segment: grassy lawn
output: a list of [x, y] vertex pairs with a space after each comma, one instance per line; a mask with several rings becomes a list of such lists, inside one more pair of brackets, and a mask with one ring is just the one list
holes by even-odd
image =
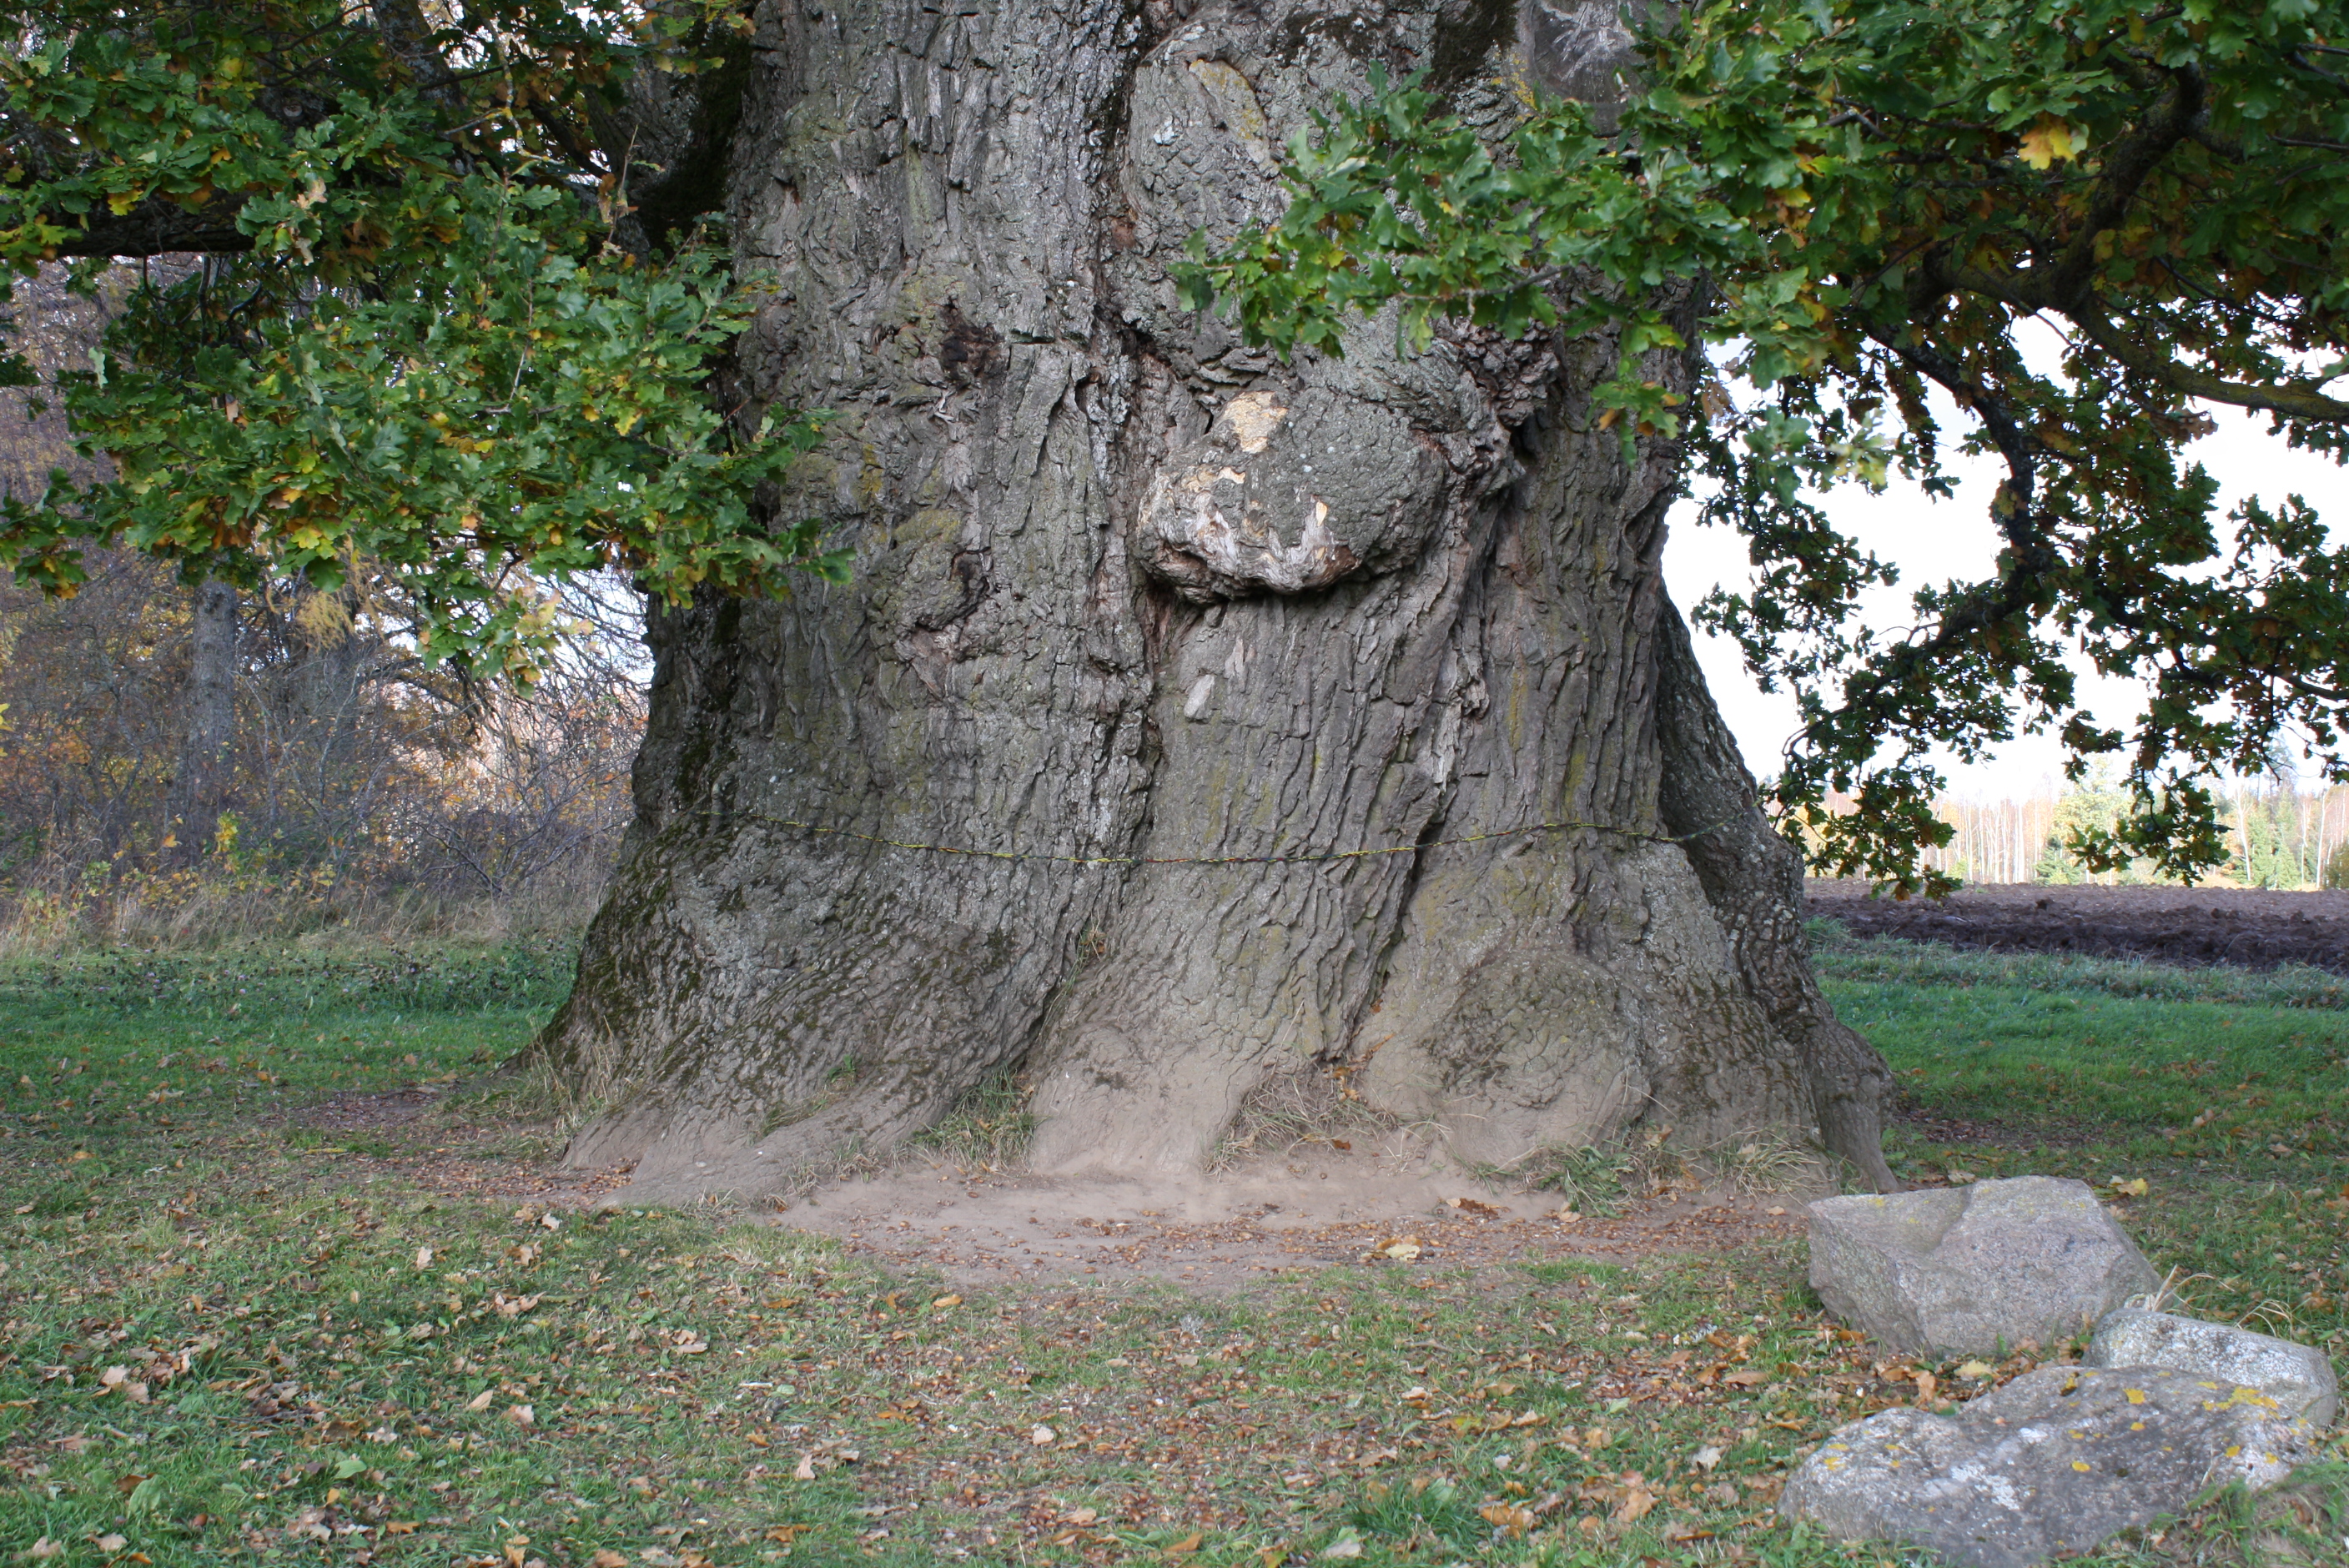
[[[1880, 1354], [1823, 1319], [1795, 1247], [1466, 1271], [1401, 1263], [1295, 1272], [1250, 1293], [1210, 1297], [1165, 1285], [1030, 1285], [984, 1292], [902, 1274], [746, 1213], [548, 1211], [527, 1195], [555, 1136], [523, 1088], [478, 1085], [474, 1074], [520, 1044], [568, 983], [559, 950], [432, 948], [402, 953], [97, 956], [0, 969], [0, 1560], [74, 1564], [249, 1561], [570, 1565], [814, 1563], [1580, 1564], [1588, 1568], [1894, 1563], [1895, 1552], [1824, 1545], [1769, 1512], [1785, 1472], [1827, 1430], [1870, 1409], [1988, 1386]], [[2331, 976], [2249, 977], [1964, 956], [1909, 945], [1826, 941], [1822, 959], [1837, 1006], [1890, 1055], [1920, 1112], [1895, 1134], [1895, 1161], [1914, 1179], [2041, 1171], [2147, 1185], [2114, 1201], [2158, 1266], [2178, 1270], [2192, 1308], [2342, 1349], [2349, 1015]], [[2240, 1563], [2306, 1523], [2297, 1563], [2342, 1561], [2339, 1470], [2253, 1511], [2222, 1498], [2179, 1525], [2084, 1563]], [[317, 1110], [326, 1097], [424, 1086], [440, 1093], [421, 1143]]]

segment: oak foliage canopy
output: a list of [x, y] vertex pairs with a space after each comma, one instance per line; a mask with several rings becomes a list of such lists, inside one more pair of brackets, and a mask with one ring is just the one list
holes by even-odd
[[772, 594], [796, 568], [838, 573], [808, 526], [780, 526], [758, 506], [760, 490], [816, 440], [820, 418], [744, 407], [724, 385], [727, 346], [748, 325], [755, 297], [736, 284], [725, 240], [698, 221], [696, 170], [649, 157], [663, 79], [741, 70], [745, 20], [726, 5], [519, 0], [131, 4], [56, 0], [0, 7], [0, 267], [16, 277], [44, 263], [76, 263], [85, 282], [116, 258], [161, 258], [87, 368], [50, 389], [112, 476], [79, 484], [61, 473], [38, 502], [10, 500], [0, 525], [0, 563], [51, 593], [71, 593], [90, 544], [139, 550], [176, 562], [189, 580], [294, 581], [333, 591], [357, 578], [401, 601], [428, 658], [526, 678], [562, 629], [544, 582], [616, 566], [670, 603], [701, 589]]
[[[1750, 593], [1716, 593], [1699, 614], [1738, 640], [1764, 684], [1792, 686], [1806, 721], [1773, 788], [1782, 820], [1808, 829], [1815, 864], [1914, 889], [1946, 884], [1919, 856], [1950, 832], [1932, 814], [1936, 748], [1971, 758], [2024, 727], [2059, 729], [2075, 778], [2096, 753], [2126, 752], [2131, 811], [2073, 848], [2098, 869], [2139, 855], [2189, 877], [2225, 859], [2210, 774], [2264, 771], [2278, 741], [2298, 739], [2344, 777], [2337, 753], [2349, 698], [2349, 560], [2301, 497], [2216, 513], [2216, 484], [2184, 451], [2222, 408], [2263, 414], [2289, 442], [2340, 460], [2349, 449], [2349, 7], [2317, 0], [2144, 5], [2114, 0], [1708, 0], [1655, 10], [1636, 38], [1640, 71], [1619, 110], [1545, 102], [1504, 137], [1480, 136], [1419, 85], [1379, 80], [1290, 148], [1286, 213], [1218, 253], [1193, 241], [1192, 303], [1223, 302], [1255, 342], [1333, 353], [1346, 314], [1402, 301], [1403, 332], [1423, 341], [1435, 317], [1463, 317], [1506, 330], [1619, 328], [1622, 370], [1600, 395], [1623, 432], [1684, 438], [1707, 515], [1744, 531], [1756, 573]], [[1992, 575], [1919, 589], [1913, 629], [1857, 624], [1858, 595], [1896, 571], [1834, 529], [1814, 498], [1829, 486], [1905, 476], [1946, 495], [1952, 449], [2003, 464], [1992, 517], [2002, 543]], [[1704, 302], [1692, 347], [1717, 353], [1697, 408], [1636, 370], [1640, 356], [1688, 335], [1665, 303], [1695, 283]], [[2078, 707], [2068, 652], [2151, 686], [2148, 710], [2130, 729], [2098, 725]], [[2054, 328], [2058, 352], [2031, 351], [2030, 322]]]

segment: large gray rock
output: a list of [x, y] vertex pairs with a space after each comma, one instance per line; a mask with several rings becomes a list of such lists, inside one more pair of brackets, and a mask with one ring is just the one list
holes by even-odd
[[1911, 1353], [1989, 1355], [2032, 1341], [2044, 1346], [2086, 1330], [2132, 1295], [2153, 1291], [2158, 1284], [2154, 1270], [2083, 1182], [2072, 1180], [2030, 1177], [1949, 1189], [1828, 1199], [1810, 1204], [1810, 1281], [1832, 1313], [1890, 1346]]
[[1807, 1519], [1833, 1539], [1909, 1542], [1930, 1549], [1958, 1568], [2025, 1568], [2060, 1553], [2085, 1552], [2116, 1533], [2186, 1508], [2206, 1486], [2239, 1480], [2256, 1489], [2272, 1484], [2313, 1456], [2317, 1427], [2265, 1392], [2160, 1367], [2114, 1369], [2049, 1367], [2025, 1375], [1943, 1417], [1914, 1409], [1886, 1410], [1840, 1429], [1798, 1470], [1781, 1498], [1781, 1511]]
[[2260, 1390], [2277, 1398], [2288, 1415], [2303, 1416], [2319, 1428], [2331, 1424], [2338, 1407], [2336, 1377], [2329, 1357], [2316, 1348], [2232, 1326], [2142, 1309], [2123, 1308], [2101, 1320], [2085, 1359], [2088, 1366], [2098, 1367], [2158, 1367]]

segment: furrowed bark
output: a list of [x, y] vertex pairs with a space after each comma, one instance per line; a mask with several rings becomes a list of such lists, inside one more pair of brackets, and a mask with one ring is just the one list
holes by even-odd
[[166, 805], [168, 835], [176, 842], [171, 857], [176, 864], [191, 864], [212, 837], [222, 806], [228, 748], [234, 734], [234, 684], [239, 622], [237, 591], [228, 583], [209, 580], [194, 589], [181, 751]]
[[1704, 683], [1682, 619], [1668, 607], [1658, 631], [1663, 686], [1656, 713], [1663, 763], [1661, 805], [1665, 822], [1686, 838], [1688, 857], [1729, 942], [1746, 987], [1766, 1011], [1775, 1030], [1799, 1047], [1821, 1140], [1880, 1193], [1901, 1190], [1881, 1152], [1882, 1109], [1895, 1084], [1878, 1051], [1837, 1018], [1821, 994], [1806, 953], [1802, 862], [1797, 850], [1772, 829], [1759, 806], [1759, 793]]
[[[1739, 926], [1676, 831], [1661, 780], [1688, 735], [1672, 725], [1671, 615], [1657, 565], [1680, 456], [1652, 444], [1630, 462], [1587, 404], [1613, 349], [1447, 334], [1425, 355], [1398, 354], [1392, 319], [1363, 324], [1341, 359], [1278, 364], [1180, 305], [1166, 272], [1195, 229], [1223, 237], [1274, 211], [1277, 150], [1332, 92], [1433, 63], [1469, 115], [1505, 124], [1527, 49], [1539, 81], [1599, 77], [1605, 8], [1358, 13], [1309, 5], [1133, 15], [1120, 5], [1000, 0], [944, 14], [901, 0], [763, 8], [731, 160], [731, 227], [744, 267], [776, 291], [740, 355], [741, 387], [758, 403], [834, 409], [831, 438], [778, 501], [780, 516], [822, 515], [857, 553], [852, 583], [657, 615], [652, 723], [636, 777], [639, 817], [572, 996], [539, 1047], [595, 1114], [569, 1150], [577, 1164], [637, 1161], [630, 1202], [775, 1190], [927, 1126], [988, 1074], [1019, 1068], [1035, 1083], [1039, 1166], [1195, 1169], [1250, 1088], [1273, 1074], [1330, 1071], [1375, 1105], [1440, 1130], [1460, 1161], [1491, 1166], [1653, 1125], [1692, 1145], [1815, 1124], [1833, 1015], [1782, 1006], [1809, 982], [1798, 925]], [[1744, 777], [1723, 734], [1713, 772]]]

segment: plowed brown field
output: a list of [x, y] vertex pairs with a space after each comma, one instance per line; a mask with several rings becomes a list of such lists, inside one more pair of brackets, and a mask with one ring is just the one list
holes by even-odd
[[2259, 969], [2296, 963], [2349, 975], [2349, 892], [2284, 892], [2224, 888], [1990, 885], [1967, 888], [1943, 901], [1873, 899], [1863, 882], [1814, 881], [1807, 885], [1810, 913], [1839, 920], [1855, 934], [1895, 936], [1983, 950], [2064, 952], [2190, 965], [2227, 964]]

